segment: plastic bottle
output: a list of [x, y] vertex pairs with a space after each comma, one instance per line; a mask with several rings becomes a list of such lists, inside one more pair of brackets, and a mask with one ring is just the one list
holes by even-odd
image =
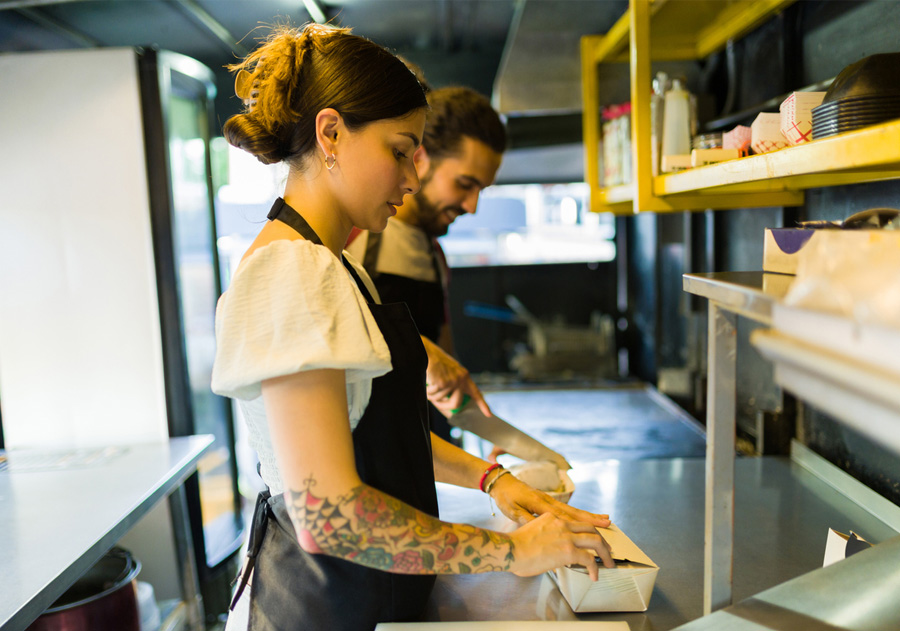
[[631, 102], [626, 102], [621, 105], [618, 120], [618, 129], [619, 139], [621, 184], [629, 184], [632, 180], [632, 161], [631, 138]]
[[663, 124], [665, 93], [669, 86], [669, 82], [668, 75], [664, 72], [658, 72], [652, 82], [651, 105], [651, 159], [652, 173], [655, 177], [660, 172], [661, 150], [661, 145], [663, 133]]
[[663, 133], [662, 146], [662, 156], [687, 155], [691, 154], [691, 116], [690, 93], [684, 89], [682, 80], [676, 77], [672, 82], [672, 86], [665, 94]]
[[603, 155], [603, 186], [609, 187], [622, 184], [621, 162], [620, 158], [621, 150], [619, 144], [620, 136], [618, 132], [619, 105], [605, 107], [602, 113], [603, 120], [602, 129]]

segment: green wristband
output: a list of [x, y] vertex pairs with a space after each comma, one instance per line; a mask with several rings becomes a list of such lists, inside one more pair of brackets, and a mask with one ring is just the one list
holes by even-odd
[[460, 406], [451, 410], [451, 414], [455, 415], [461, 411], [469, 402], [471, 398], [468, 394], [464, 394], [462, 402]]

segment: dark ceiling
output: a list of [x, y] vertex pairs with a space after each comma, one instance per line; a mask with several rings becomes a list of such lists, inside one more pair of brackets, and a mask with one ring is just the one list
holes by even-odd
[[[0, 52], [122, 46], [152, 46], [192, 56], [215, 72], [219, 95], [216, 100], [217, 117], [222, 121], [240, 106], [232, 91], [232, 80], [223, 67], [255, 46], [265, 24], [286, 19], [298, 25], [314, 19], [352, 27], [354, 32], [376, 41], [420, 66], [433, 86], [464, 84], [494, 98], [495, 106], [509, 116], [541, 114], [554, 120], [544, 133], [572, 135], [580, 132], [580, 94], [579, 37], [584, 34], [605, 32], [627, 8], [627, 0], [0, 0]], [[522, 128], [529, 134], [540, 133], [545, 127], [532, 121]], [[506, 74], [508, 86], [500, 86]]]

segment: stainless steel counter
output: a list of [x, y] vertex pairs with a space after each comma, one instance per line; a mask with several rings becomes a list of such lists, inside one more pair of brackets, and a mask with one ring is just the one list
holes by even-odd
[[837, 631], [845, 629], [864, 629], [868, 631], [896, 631], [900, 626], [900, 607], [897, 602], [900, 591], [900, 536], [852, 556], [836, 564], [820, 569], [778, 586], [681, 627], [678, 631], [776, 631], [801, 629], [805, 631]]
[[30, 624], [158, 502], [182, 484], [195, 469], [198, 460], [212, 443], [213, 437], [204, 435], [172, 439], [166, 442], [121, 447], [93, 462], [74, 463], [57, 468], [48, 467], [17, 470], [15, 451], [10, 458], [10, 469], [0, 473], [0, 626], [3, 631], [19, 631]]
[[[697, 458], [600, 462], [576, 467], [570, 473], [577, 486], [571, 504], [597, 512], [608, 512], [615, 523], [661, 567], [647, 613], [626, 614], [574, 614], [548, 576], [521, 578], [508, 574], [439, 577], [428, 611], [428, 621], [494, 620], [627, 620], [632, 631], [671, 629], [700, 617], [703, 613], [705, 459]], [[734, 595], [740, 600], [821, 567], [828, 527], [844, 532], [851, 529], [875, 544], [897, 535], [895, 531], [804, 468], [784, 457], [738, 458], [735, 464], [735, 560]], [[491, 518], [487, 497], [477, 492], [439, 484], [440, 517], [508, 531], [515, 526], [500, 515]]]

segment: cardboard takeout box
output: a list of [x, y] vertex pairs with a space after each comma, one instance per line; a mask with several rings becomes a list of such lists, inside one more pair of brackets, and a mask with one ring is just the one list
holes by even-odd
[[777, 150], [789, 146], [789, 142], [784, 136], [780, 128], [781, 121], [781, 117], [780, 113], [767, 113], [763, 112], [758, 115], [751, 125], [751, 147], [754, 153], [759, 154]]
[[559, 568], [549, 573], [574, 612], [638, 612], [647, 610], [659, 567], [615, 525], [598, 529], [610, 545], [617, 564], [615, 568], [599, 567], [599, 579], [593, 583], [585, 568], [575, 566]]
[[794, 92], [780, 104], [780, 129], [785, 138], [793, 145], [809, 142], [812, 138], [812, 109], [821, 104], [826, 92]]
[[857, 250], [862, 257], [869, 248], [885, 242], [895, 248], [900, 248], [900, 231], [863, 229], [854, 230], [797, 228], [766, 228], [764, 237], [763, 272], [775, 272], [787, 274], [796, 274], [802, 257], [815, 246], [825, 252], [837, 252], [843, 249]]
[[798, 228], [766, 228], [764, 237], [763, 272], [776, 272], [786, 274], [796, 274], [797, 265], [799, 260], [799, 252], [814, 236], [816, 231], [812, 229]]

